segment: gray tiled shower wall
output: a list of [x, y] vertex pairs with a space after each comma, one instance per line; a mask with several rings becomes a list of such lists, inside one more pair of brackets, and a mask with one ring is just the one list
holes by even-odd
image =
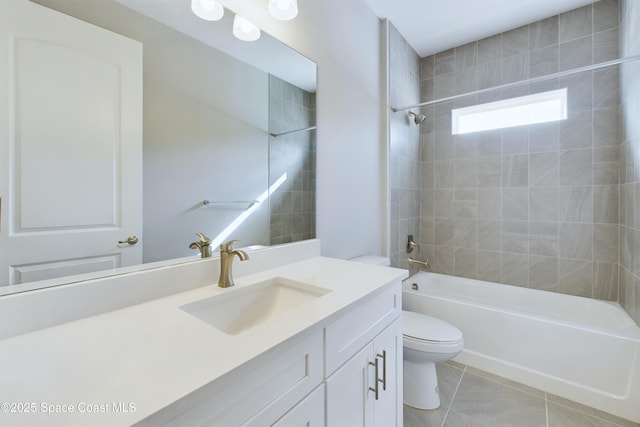
[[[269, 161], [269, 186], [273, 185], [283, 174], [287, 173], [287, 180], [270, 196], [270, 245], [315, 238], [315, 201], [316, 131], [304, 131], [276, 137], [270, 137]], [[274, 76], [269, 76], [270, 105], [269, 109], [270, 121], [269, 125], [270, 133], [274, 134], [307, 128], [315, 125], [315, 93], [308, 92]]]
[[[622, 123], [620, 153], [620, 281], [620, 303], [634, 319], [640, 325], [640, 65], [637, 61], [622, 65], [621, 72]], [[640, 55], [640, 3], [636, 0], [621, 0], [621, 51], [624, 56]]]
[[[618, 300], [619, 231], [620, 83], [618, 67], [611, 67], [501, 92], [491, 92], [421, 108], [427, 119], [420, 127], [419, 172], [413, 174], [411, 161], [393, 159], [415, 151], [412, 136], [416, 127], [405, 122], [402, 129], [399, 113], [393, 115], [391, 141], [392, 218], [396, 218], [394, 265], [406, 268], [406, 262], [397, 254], [408, 231], [420, 237], [421, 253], [416, 256], [430, 258], [432, 271], [608, 300]], [[505, 84], [614, 59], [619, 56], [619, 3], [614, 0], [602, 0], [594, 4], [421, 59], [420, 101], [427, 101]], [[564, 87], [568, 88], [569, 118], [565, 121], [457, 136], [451, 136], [451, 109]], [[404, 82], [409, 72], [394, 63], [393, 51], [399, 43], [391, 30], [391, 93], [412, 88]], [[412, 202], [402, 201], [420, 192], [419, 230]], [[403, 100], [392, 99], [392, 105], [411, 105], [405, 93]], [[410, 170], [399, 172], [393, 169], [408, 166]], [[414, 184], [415, 175], [419, 175], [420, 183]], [[405, 78], [393, 77], [400, 72]]]
[[[406, 241], [407, 235], [412, 234], [416, 242], [420, 242], [421, 153], [420, 128], [409, 122], [406, 111], [391, 114], [390, 154], [391, 220], [391, 265], [403, 268], [407, 267]], [[420, 58], [395, 28], [390, 24], [389, 37], [390, 67], [390, 101], [392, 106], [401, 106], [420, 103]]]

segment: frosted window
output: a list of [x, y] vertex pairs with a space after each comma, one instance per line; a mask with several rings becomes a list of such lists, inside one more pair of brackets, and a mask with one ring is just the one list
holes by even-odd
[[562, 89], [519, 97], [452, 110], [452, 135], [461, 134], [540, 123], [567, 119], [567, 88]]

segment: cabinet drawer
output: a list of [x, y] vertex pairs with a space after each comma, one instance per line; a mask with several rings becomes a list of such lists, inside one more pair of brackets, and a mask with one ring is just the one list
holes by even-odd
[[276, 404], [270, 405], [241, 427], [263, 427], [267, 426], [274, 427], [324, 427], [325, 421], [324, 413], [325, 411], [325, 389], [324, 385], [319, 385], [311, 394], [306, 397], [293, 408], [288, 408], [283, 405]]
[[378, 295], [364, 301], [336, 321], [325, 328], [325, 377], [327, 377], [370, 341], [379, 333], [401, 315], [401, 283], [398, 279], [396, 284]]
[[[211, 384], [211, 390], [208, 397], [192, 408], [172, 420], [168, 425], [173, 426], [239, 426], [269, 405], [290, 409], [322, 382], [323, 350], [322, 330], [308, 337], [288, 342], [271, 352], [268, 357], [248, 363], [246, 368], [232, 373], [217, 384]], [[202, 389], [202, 394], [207, 392]]]

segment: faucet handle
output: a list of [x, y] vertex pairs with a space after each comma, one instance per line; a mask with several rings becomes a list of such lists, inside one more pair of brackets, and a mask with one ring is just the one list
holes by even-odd
[[211, 239], [210, 239], [202, 233], [198, 232], [194, 234], [198, 235], [199, 241], [202, 245], [207, 246], [211, 244]]
[[220, 247], [221, 252], [231, 252], [233, 243], [240, 241], [241, 240], [235, 239], [221, 244]]

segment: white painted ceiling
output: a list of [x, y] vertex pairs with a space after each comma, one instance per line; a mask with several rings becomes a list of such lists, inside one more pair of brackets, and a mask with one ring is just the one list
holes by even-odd
[[364, 0], [379, 18], [386, 18], [393, 24], [418, 54], [422, 57], [506, 31], [598, 1], [590, 0]]

